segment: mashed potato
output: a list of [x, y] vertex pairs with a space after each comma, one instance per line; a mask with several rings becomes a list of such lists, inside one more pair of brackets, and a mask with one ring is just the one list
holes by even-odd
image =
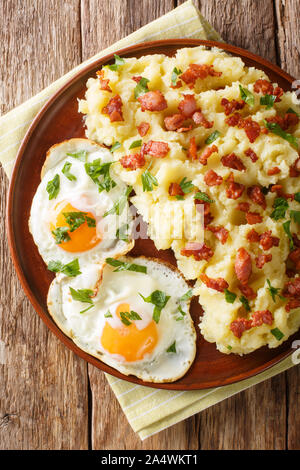
[[[135, 194], [131, 201], [149, 225], [149, 234], [158, 249], [173, 249], [180, 269], [187, 279], [196, 279], [194, 291], [205, 312], [199, 327], [205, 339], [216, 344], [218, 349], [224, 353], [248, 353], [262, 346], [277, 347], [300, 327], [300, 284], [297, 272], [300, 266], [300, 243], [297, 238], [300, 222], [300, 195], [293, 197], [300, 189], [299, 179], [300, 173], [298, 140], [300, 136], [299, 105], [295, 94], [281, 90], [276, 84], [271, 84], [263, 71], [246, 67], [241, 59], [214, 48], [210, 50], [200, 47], [179, 50], [175, 56], [151, 55], [140, 58], [116, 59], [116, 65], [103, 67], [98, 77], [88, 79], [86, 97], [79, 104], [79, 110], [85, 115], [86, 133], [87, 137], [112, 148], [121, 179], [134, 187]], [[201, 233], [194, 229], [199, 223], [199, 216], [205, 226]], [[159, 147], [150, 147], [153, 142]]]

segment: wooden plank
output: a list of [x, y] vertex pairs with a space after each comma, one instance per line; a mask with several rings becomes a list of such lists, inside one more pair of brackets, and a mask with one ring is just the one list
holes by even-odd
[[[278, 33], [277, 36], [278, 54], [280, 61], [280, 66], [297, 79], [300, 80], [300, 39], [299, 35], [300, 25], [300, 12], [298, 0], [275, 0]], [[286, 373], [287, 381], [287, 394], [288, 426], [287, 441], [288, 449], [300, 449], [300, 409], [299, 405], [300, 391], [300, 371], [299, 366], [294, 368]]]
[[[0, 449], [88, 449], [88, 399], [87, 366], [56, 339], [39, 318], [29, 303], [17, 279], [9, 254], [6, 240], [4, 223], [0, 225], [0, 283], [1, 287], [0, 312], [0, 339], [5, 345], [5, 356], [0, 362], [1, 383], [0, 396]], [[0, 30], [0, 43], [3, 49], [1, 72], [1, 81], [5, 84], [0, 91], [1, 112], [3, 113], [30, 97], [81, 61], [79, 26], [79, 0], [53, 0], [45, 2], [33, 2], [29, 0], [8, 0], [0, 4], [0, 16], [4, 26]], [[0, 198], [2, 221], [5, 216], [7, 178], [1, 169], [0, 189], [1, 193]]]

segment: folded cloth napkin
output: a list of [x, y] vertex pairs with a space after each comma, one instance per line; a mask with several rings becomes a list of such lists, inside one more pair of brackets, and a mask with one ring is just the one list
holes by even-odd
[[[270, 369], [254, 377], [232, 385], [200, 391], [169, 391], [150, 388], [132, 384], [106, 374], [109, 383], [117, 397], [124, 412], [133, 430], [139, 434], [140, 438], [144, 439], [225, 399], [235, 394], [282, 372], [293, 366], [292, 358], [288, 358]], [[218, 40], [222, 40], [218, 33], [214, 30], [195, 7], [190, 0], [169, 13], [145, 26], [86, 61], [53, 83], [37, 95], [0, 118], [0, 161], [9, 177], [18, 148], [29, 126], [36, 114], [51, 95], [73, 75], [93, 60], [99, 58], [124, 47], [146, 41], [171, 38], [192, 38]]]

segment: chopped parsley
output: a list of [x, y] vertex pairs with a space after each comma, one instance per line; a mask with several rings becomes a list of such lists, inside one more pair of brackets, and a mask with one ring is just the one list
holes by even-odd
[[171, 79], [172, 86], [174, 87], [176, 86], [179, 75], [183, 73], [182, 72], [181, 70], [176, 68], [175, 66], [172, 72]]
[[131, 310], [130, 312], [120, 312], [121, 322], [127, 326], [130, 326], [134, 320], [139, 320], [143, 319], [139, 316], [139, 314], [134, 311]]
[[77, 180], [76, 176], [70, 173], [70, 169], [72, 165], [70, 162], [66, 162], [62, 170], [62, 172], [70, 181], [74, 181]]
[[218, 130], [215, 130], [214, 132], [209, 135], [205, 141], [205, 144], [209, 145], [210, 144], [216, 140], [221, 134]]
[[153, 316], [153, 320], [157, 323], [159, 322], [162, 309], [164, 308], [170, 298], [170, 296], [168, 296], [163, 292], [159, 290], [155, 290], [151, 295], [146, 298], [142, 294], [138, 294], [143, 298], [144, 301], [148, 303], [152, 303], [154, 305]]
[[113, 317], [109, 309], [104, 315], [105, 318], [112, 318]]
[[87, 158], [87, 154], [88, 152], [84, 150], [79, 151], [74, 153], [67, 153], [67, 156], [70, 156], [79, 160], [85, 162]]
[[267, 289], [269, 292], [271, 296], [274, 303], [276, 302], [276, 296], [277, 294], [279, 298], [283, 300], [285, 298], [279, 294], [280, 288], [276, 288], [271, 285], [271, 283], [269, 279], [267, 279], [268, 286]]
[[251, 312], [251, 310], [248, 299], [244, 296], [241, 296], [239, 299], [243, 306], [244, 306], [245, 310], [249, 312], [250, 310]]
[[54, 180], [51, 180], [47, 183], [46, 190], [48, 192], [49, 196], [49, 200], [51, 200], [57, 197], [58, 194], [60, 189], [60, 178], [58, 174], [56, 174], [53, 179]]
[[147, 267], [142, 265], [131, 263], [125, 262], [112, 258], [106, 258], [106, 263], [116, 268], [113, 272], [125, 271], [125, 270], [143, 273], [147, 274]]
[[277, 135], [288, 141], [289, 143], [298, 149], [298, 142], [296, 137], [286, 132], [280, 127], [278, 123], [264, 121], [266, 128], [270, 130], [272, 133]]
[[81, 273], [79, 265], [79, 261], [77, 257], [76, 259], [75, 259], [69, 263], [64, 265], [61, 261], [55, 261], [53, 260], [49, 262], [47, 267], [49, 271], [56, 272], [54, 273], [60, 272], [64, 274], [69, 277], [75, 277]]
[[117, 55], [118, 54], [114, 54], [115, 62], [114, 64], [108, 65], [108, 68], [113, 71], [117, 71], [119, 68], [121, 66], [125, 64], [125, 60]]
[[260, 104], [267, 107], [266, 108], [267, 110], [272, 108], [274, 105], [275, 101], [277, 97], [276, 95], [270, 95], [269, 94], [262, 96], [260, 99]]
[[124, 224], [119, 228], [117, 229], [116, 234], [116, 238], [124, 241], [128, 242], [129, 236], [127, 232], [129, 228], [129, 224]]
[[124, 194], [118, 199], [110, 210], [104, 213], [103, 217], [105, 217], [108, 215], [112, 214], [121, 215], [126, 205], [129, 196], [132, 191], [132, 186], [128, 186]]
[[69, 229], [69, 227], [59, 227], [52, 231], [52, 233], [55, 238], [55, 243], [57, 244], [61, 244], [62, 242], [66, 242], [70, 240], [71, 239], [68, 233]]
[[275, 328], [271, 330], [272, 335], [279, 341], [284, 337], [284, 334], [277, 328]]
[[190, 193], [193, 190], [195, 186], [193, 185], [191, 181], [188, 181], [186, 177], [184, 177], [179, 184], [181, 188], [185, 195], [186, 194]]
[[[97, 159], [90, 163], [85, 163], [85, 170], [88, 175], [98, 187], [99, 192], [105, 191], [108, 192], [117, 185], [110, 176], [110, 167], [113, 162], [101, 163], [101, 159]], [[100, 176], [103, 177], [100, 182]]]
[[200, 191], [198, 192], [194, 195], [194, 199], [201, 200], [205, 202], [212, 203], [215, 201], [211, 199], [207, 196], [207, 194], [205, 193]]
[[149, 170], [151, 163], [150, 164], [146, 170], [142, 173], [141, 178], [143, 187], [143, 191], [152, 191], [154, 186], [158, 186], [158, 183], [156, 177], [151, 174]]
[[237, 296], [235, 293], [231, 292], [227, 289], [224, 290], [225, 294], [225, 298], [226, 302], [233, 304], [235, 300]]
[[134, 89], [134, 96], [136, 100], [139, 96], [140, 96], [148, 92], [149, 92], [148, 86], [149, 80], [146, 78], [142, 77]]
[[228, 345], [227, 344], [227, 349], [230, 350], [232, 350], [232, 346]]
[[192, 298], [193, 296], [193, 289], [189, 289], [183, 296], [181, 296], [179, 300], [180, 302], [184, 302]]
[[135, 140], [137, 141], [132, 142], [129, 148], [129, 149], [133, 149], [139, 147], [141, 147], [142, 143], [142, 142], [141, 138], [140, 140]]
[[290, 215], [293, 220], [297, 223], [300, 224], [300, 211], [290, 210]]
[[179, 317], [178, 315], [175, 319], [176, 321], [180, 321], [183, 320], [184, 316], [186, 316], [186, 312], [184, 311], [180, 305], [179, 304], [178, 309], [176, 313], [179, 313]]
[[73, 299], [74, 300], [84, 303], [92, 304], [89, 307], [81, 311], [80, 310], [80, 314], [85, 312], [94, 306], [94, 304], [91, 298], [94, 293], [93, 290], [87, 289], [80, 289], [76, 290], [71, 287], [70, 288], [70, 292]]
[[111, 146], [110, 151], [113, 152], [120, 148], [122, 144], [119, 142], [117, 141]]
[[242, 100], [250, 106], [254, 106], [254, 96], [247, 88], [243, 88], [240, 84], [239, 87], [240, 91], [240, 95], [242, 99]]
[[96, 226], [96, 221], [95, 219], [88, 216], [87, 213], [83, 212], [63, 212], [63, 214], [66, 220], [66, 223], [70, 226], [69, 231], [72, 232], [79, 228], [83, 223], [87, 222], [88, 227], [92, 228]]
[[174, 342], [166, 351], [166, 352], [171, 353], [176, 353], [176, 341], [174, 341]]
[[300, 192], [298, 192], [294, 194], [294, 197], [295, 201], [299, 202], [300, 204]]
[[273, 206], [274, 210], [270, 215], [271, 218], [275, 220], [277, 220], [281, 219], [285, 217], [286, 211], [288, 207], [288, 203], [286, 199], [284, 198], [278, 197], [280, 198], [275, 198]]
[[289, 220], [283, 223], [283, 228], [289, 239], [290, 249], [292, 250], [294, 247], [294, 243], [292, 235], [290, 230], [290, 226], [291, 220]]

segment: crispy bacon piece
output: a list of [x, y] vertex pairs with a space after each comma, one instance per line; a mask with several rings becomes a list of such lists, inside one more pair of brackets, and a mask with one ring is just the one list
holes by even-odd
[[254, 229], [253, 229], [249, 231], [247, 235], [247, 240], [250, 242], [254, 242], [258, 243], [260, 240], [260, 236], [258, 232]]
[[237, 209], [243, 212], [249, 212], [250, 208], [250, 204], [247, 202], [239, 202], [237, 206]]
[[238, 125], [242, 119], [242, 117], [240, 113], [236, 112], [234, 114], [225, 119], [225, 123], [232, 127], [234, 127]]
[[271, 168], [267, 171], [267, 173], [270, 177], [271, 176], [275, 175], [281, 172], [281, 170], [276, 166]]
[[240, 119], [238, 126], [239, 128], [243, 128], [250, 142], [252, 143], [257, 139], [260, 134], [261, 130], [260, 125], [250, 117], [245, 118], [247, 119]]
[[198, 125], [199, 125], [207, 129], [212, 128], [214, 124], [213, 120], [212, 122], [208, 121], [200, 110], [197, 111], [193, 113], [192, 118], [195, 124]]
[[171, 131], [175, 131], [180, 128], [185, 120], [184, 116], [178, 113], [171, 116], [166, 117], [164, 120], [166, 130]]
[[210, 211], [210, 203], [206, 202], [205, 202], [202, 200], [194, 199], [194, 201], [196, 205], [196, 210], [200, 212], [203, 208], [204, 223], [204, 227], [205, 227], [211, 223], [214, 218]]
[[235, 153], [231, 153], [231, 154], [224, 155], [221, 159], [222, 164], [226, 167], [228, 167], [239, 171], [243, 171], [247, 169], [246, 168], [242, 161]]
[[208, 159], [213, 153], [218, 152], [218, 148], [216, 145], [212, 145], [212, 146], [206, 148], [202, 154], [201, 154], [199, 158], [199, 162], [203, 165], [207, 165], [207, 161]]
[[255, 263], [257, 267], [257, 268], [262, 269], [265, 263], [270, 262], [272, 259], [272, 254], [260, 254], [259, 256], [255, 258]]
[[204, 284], [209, 288], [216, 290], [219, 292], [222, 292], [229, 287], [229, 285], [225, 279], [221, 278], [217, 278], [213, 279], [214, 278], [209, 278], [206, 274], [202, 273], [200, 273], [199, 277]]
[[300, 307], [300, 298], [296, 299], [296, 298], [294, 299], [290, 299], [286, 305], [285, 304], [285, 309], [288, 313], [289, 312], [294, 309]]
[[170, 184], [169, 189], [168, 191], [170, 196], [184, 196], [184, 193], [181, 187], [178, 183], [175, 182]]
[[277, 237], [273, 237], [272, 234], [271, 230], [270, 230], [261, 234], [259, 238], [259, 242], [264, 251], [268, 250], [274, 246], [278, 246], [279, 244], [280, 239]]
[[270, 191], [274, 193], [275, 192], [279, 197], [283, 197], [284, 198], [293, 200], [294, 198], [294, 194], [288, 194], [283, 192], [283, 186], [279, 184], [274, 184], [276, 185], [272, 185]]
[[292, 127], [298, 124], [299, 120], [298, 116], [296, 114], [292, 113], [286, 113], [284, 117], [279, 116], [277, 115], [266, 119], [267, 122], [271, 123], [275, 123], [279, 125], [284, 131], [288, 129], [290, 127]]
[[300, 174], [300, 157], [299, 157], [290, 168], [289, 175], [291, 177], [298, 177]]
[[263, 219], [262, 217], [259, 213], [255, 212], [248, 212], [247, 214], [246, 212], [246, 217], [247, 223], [251, 225], [254, 224], [261, 223]]
[[138, 168], [142, 168], [145, 164], [145, 156], [139, 153], [135, 153], [137, 154], [130, 154], [123, 157], [120, 160], [121, 165], [125, 168], [128, 168], [132, 170], [136, 170]]
[[197, 147], [195, 137], [192, 137], [190, 140], [190, 142], [188, 150], [187, 157], [193, 160], [196, 160], [197, 158]]
[[238, 249], [235, 261], [235, 272], [237, 276], [238, 279], [242, 285], [247, 285], [252, 272], [252, 263], [251, 258], [249, 254], [245, 248], [242, 247]]
[[215, 234], [216, 238], [223, 244], [225, 244], [228, 238], [229, 232], [227, 229], [222, 226], [213, 226], [209, 225], [205, 228]]
[[164, 96], [159, 90], [154, 90], [156, 91], [150, 91], [138, 97], [137, 100], [140, 102], [142, 111], [161, 111], [167, 108], [167, 102]]
[[186, 94], [184, 95], [183, 96], [183, 100], [179, 103], [178, 108], [182, 115], [186, 118], [188, 118], [192, 116], [197, 109], [197, 105], [194, 94]]
[[256, 162], [258, 159], [258, 157], [256, 153], [250, 148], [249, 148], [245, 151], [245, 155], [249, 157], [253, 161], [251, 162]]
[[300, 277], [298, 277], [288, 282], [287, 282], [284, 287], [282, 293], [284, 297], [300, 297]]
[[146, 143], [142, 145], [141, 152], [142, 155], [147, 154], [153, 156], [157, 158], [165, 158], [168, 153], [170, 149], [168, 144], [164, 142], [150, 140]]
[[243, 109], [246, 103], [242, 100], [236, 101], [238, 100], [233, 99], [232, 101], [227, 100], [226, 98], [222, 98], [221, 103], [221, 104], [225, 109], [225, 115], [227, 115], [227, 116], [235, 112], [235, 111]]
[[190, 88], [194, 87], [195, 83], [198, 78], [203, 79], [207, 78], [209, 75], [212, 76], [218, 76], [218, 77], [222, 75], [222, 72], [219, 72], [215, 71], [213, 65], [201, 64], [202, 65], [196, 64], [190, 64], [188, 68], [184, 73], [180, 75], [180, 79], [184, 81]]
[[192, 242], [188, 242], [182, 250], [181, 248], [181, 254], [184, 256], [188, 257], [193, 256], [195, 260], [199, 261], [202, 260], [209, 260], [213, 255], [213, 250], [208, 246], [204, 243]]
[[262, 325], [263, 324], [272, 325], [273, 321], [274, 321], [272, 313], [268, 310], [264, 310], [260, 311], [255, 311], [251, 316], [252, 327], [257, 327]]
[[250, 286], [246, 285], [239, 284], [241, 285], [238, 286], [243, 295], [248, 299], [251, 300], [256, 298], [256, 294]]
[[101, 90], [106, 90], [104, 91], [112, 92], [111, 88], [109, 86], [109, 79], [104, 79], [104, 71], [102, 68], [101, 70], [96, 72], [96, 74], [98, 77], [100, 82], [100, 86]]
[[255, 203], [259, 205], [264, 209], [266, 209], [266, 203], [265, 196], [262, 191], [260, 187], [256, 185], [253, 186], [248, 188], [247, 193], [250, 199]]
[[234, 180], [233, 173], [231, 173], [228, 179], [229, 183], [229, 185], [227, 189], [226, 190], [226, 194], [228, 198], [233, 199], [237, 199], [242, 196], [243, 192], [244, 192], [245, 186], [242, 184], [234, 182]]
[[104, 114], [108, 114], [111, 122], [122, 121], [124, 121], [122, 111], [122, 102], [121, 98], [118, 94], [111, 98], [110, 100], [106, 106], [102, 109], [102, 113]]
[[264, 79], [258, 79], [255, 83], [253, 88], [256, 93], [261, 93], [264, 95], [268, 94], [271, 95], [273, 94], [273, 84], [268, 81]]
[[133, 80], [138, 83], [139, 83], [142, 78], [142, 76], [133, 76], [132, 79]]
[[138, 132], [141, 137], [144, 137], [146, 135], [150, 128], [150, 124], [149, 124], [146, 122], [141, 122], [137, 127]]
[[193, 128], [193, 125], [191, 124], [189, 125], [184, 127], [180, 127], [180, 128], [176, 130], [176, 132], [181, 133], [189, 131]]
[[243, 333], [247, 330], [248, 330], [252, 328], [252, 321], [245, 318], [237, 318], [237, 319], [233, 321], [230, 325], [230, 329], [237, 338], [241, 338]]
[[289, 258], [295, 265], [296, 270], [300, 270], [300, 249], [298, 246], [297, 248], [290, 252], [289, 254]]
[[211, 169], [205, 173], [204, 178], [205, 183], [209, 186], [212, 186], [221, 185], [223, 180], [222, 176], [219, 175]]

